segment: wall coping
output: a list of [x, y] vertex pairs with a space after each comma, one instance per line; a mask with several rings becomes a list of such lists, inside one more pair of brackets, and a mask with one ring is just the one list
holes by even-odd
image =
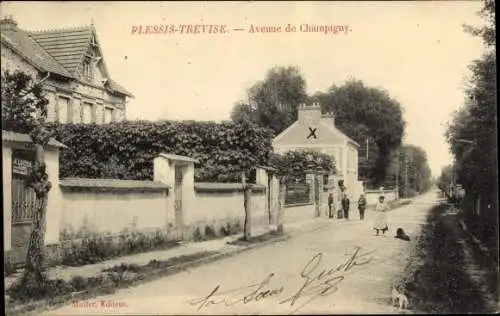
[[160, 182], [152, 181], [125, 180], [111, 179], [99, 179], [77, 178], [65, 178], [59, 180], [59, 185], [63, 190], [94, 191], [157, 191], [166, 191], [171, 187], [168, 185]]
[[185, 156], [176, 155], [172, 154], [161, 153], [157, 156], [162, 157], [171, 160], [185, 162], [199, 163], [199, 160], [195, 159]]
[[[2, 130], [2, 141], [5, 142], [29, 143], [33, 143], [33, 142], [30, 135], [26, 134], [18, 133], [10, 131]], [[48, 143], [48, 146], [50, 146], [58, 148], [68, 148], [67, 146], [53, 138], [51, 138]]]
[[368, 193], [391, 193], [397, 191], [394, 189], [389, 189], [387, 190], [366, 190], [363, 192]]
[[[194, 189], [198, 192], [243, 192], [243, 185], [240, 183], [220, 183], [198, 182], [194, 182]], [[263, 185], [253, 184], [252, 187], [252, 192], [265, 191], [267, 187]]]
[[314, 205], [314, 202], [303, 202], [299, 203], [285, 204], [284, 203], [284, 208], [290, 208], [303, 206], [307, 206]]

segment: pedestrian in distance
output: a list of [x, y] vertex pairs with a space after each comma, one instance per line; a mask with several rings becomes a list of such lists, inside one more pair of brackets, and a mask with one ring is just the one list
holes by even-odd
[[361, 221], [362, 220], [364, 220], [365, 211], [366, 207], [366, 200], [363, 193], [362, 193], [358, 201], [358, 208]]
[[378, 202], [375, 207], [375, 217], [374, 224], [373, 228], [377, 231], [376, 232], [377, 237], [379, 235], [379, 231], [383, 231], [382, 232], [385, 237], [385, 233], [388, 229], [387, 220], [387, 213], [390, 209], [385, 200], [384, 196], [380, 196]]
[[344, 214], [345, 219], [349, 220], [349, 213], [350, 201], [347, 195], [344, 195], [342, 199], [342, 206]]
[[329, 218], [334, 218], [334, 214], [333, 205], [334, 202], [333, 195], [331, 192], [328, 197], [328, 203], [329, 215], [328, 213]]

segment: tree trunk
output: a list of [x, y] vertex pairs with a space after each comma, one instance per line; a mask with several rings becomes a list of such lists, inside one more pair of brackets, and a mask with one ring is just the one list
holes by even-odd
[[44, 282], [45, 278], [42, 272], [43, 266], [43, 250], [45, 230], [45, 222], [48, 199], [48, 193], [51, 188], [51, 184], [48, 180], [48, 176], [46, 172], [46, 167], [44, 159], [44, 153], [43, 146], [36, 144], [36, 159], [28, 185], [34, 189], [36, 196], [36, 209], [34, 215], [32, 228], [27, 255], [25, 275], [24, 276], [24, 281], [36, 282], [34, 284], [40, 284]]
[[277, 224], [277, 231], [280, 235], [284, 233], [283, 221], [284, 209], [285, 202], [286, 188], [285, 177], [281, 177], [279, 180], [279, 190], [278, 201]]
[[244, 240], [248, 241], [251, 237], [251, 185], [247, 183], [244, 187], [244, 203], [245, 213], [244, 234]]

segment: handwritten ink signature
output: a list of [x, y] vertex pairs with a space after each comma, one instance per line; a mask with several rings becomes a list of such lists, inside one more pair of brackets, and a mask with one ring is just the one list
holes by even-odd
[[[289, 303], [290, 306], [294, 306], [301, 298], [308, 297], [308, 299], [296, 308], [292, 313], [297, 311], [314, 300], [320, 297], [324, 297], [334, 293], [338, 290], [338, 286], [345, 278], [344, 274], [356, 266], [361, 266], [370, 262], [374, 258], [370, 255], [374, 252], [372, 251], [360, 255], [361, 247], [356, 247], [346, 260], [337, 267], [329, 269], [324, 269], [318, 272], [316, 271], [321, 262], [323, 257], [323, 253], [317, 253], [305, 266], [301, 271], [300, 276], [303, 282], [300, 287], [294, 294], [279, 302], [279, 304]], [[284, 290], [284, 286], [274, 287], [270, 287], [270, 283], [276, 273], [271, 273], [261, 282], [230, 290], [220, 291], [221, 286], [217, 285], [208, 295], [190, 300], [186, 303], [196, 306], [198, 310], [214, 305], [222, 305], [229, 307], [239, 303], [247, 304], [272, 297], [277, 297], [282, 294]]]
[[[198, 310], [211, 305], [218, 305], [223, 304], [228, 307], [240, 303], [247, 304], [251, 302], [254, 302], [281, 294], [284, 288], [280, 287], [271, 289], [268, 286], [275, 274], [271, 273], [261, 282], [247, 286], [221, 292], [219, 290], [221, 285], [217, 285], [207, 296], [188, 301], [189, 304], [194, 305], [198, 305]], [[220, 297], [224, 295], [233, 295], [223, 299], [215, 300], [216, 297]], [[245, 291], [250, 291], [245, 295], [241, 296]]]
[[294, 294], [279, 302], [281, 304], [290, 303], [290, 306], [294, 306], [301, 297], [310, 296], [303, 304], [298, 306], [292, 313], [297, 311], [309, 303], [318, 298], [327, 296], [335, 293], [338, 289], [337, 285], [339, 285], [345, 278], [341, 272], [346, 272], [352, 269], [353, 267], [365, 265], [371, 261], [373, 257], [369, 256], [373, 251], [363, 254], [359, 254], [361, 247], [356, 247], [353, 252], [343, 263], [335, 268], [332, 268], [328, 270], [322, 270], [316, 274], [314, 273], [321, 262], [323, 255], [322, 253], [316, 254], [306, 265], [300, 274], [303, 280], [303, 284]]

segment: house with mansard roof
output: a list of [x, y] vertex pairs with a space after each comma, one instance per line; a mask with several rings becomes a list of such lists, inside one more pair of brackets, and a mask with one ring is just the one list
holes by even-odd
[[281, 133], [275, 137], [272, 144], [274, 152], [279, 153], [283, 153], [292, 150], [308, 150], [320, 152], [329, 155], [334, 159], [336, 167], [336, 174], [331, 176], [330, 189], [338, 196], [337, 184], [339, 180], [343, 180], [346, 190], [347, 195], [350, 197], [351, 201], [356, 200], [363, 191], [362, 183], [358, 179], [358, 150], [360, 145], [346, 135], [335, 126], [335, 118], [333, 113], [322, 114], [320, 105], [316, 103], [311, 105], [301, 104], [298, 109], [298, 119]]
[[1, 65], [2, 71], [8, 70], [12, 71], [20, 70], [37, 78], [43, 82], [44, 90], [49, 101], [47, 117], [48, 121], [57, 121], [63, 123], [107, 123], [125, 120], [126, 114], [126, 107], [128, 99], [134, 97], [131, 93], [112, 78], [105, 62], [94, 25], [85, 27], [36, 31], [27, 31], [19, 28], [16, 21], [11, 17], [0, 20], [1, 30]]

